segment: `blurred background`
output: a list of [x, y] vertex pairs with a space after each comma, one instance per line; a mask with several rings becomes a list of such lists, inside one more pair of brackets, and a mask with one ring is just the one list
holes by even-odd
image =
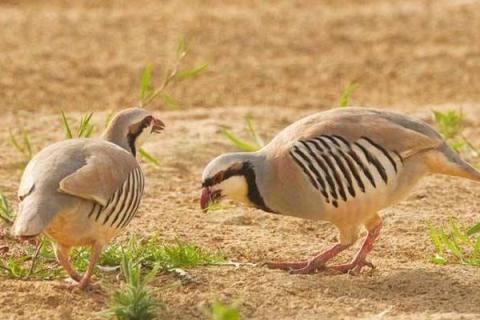
[[[350, 103], [360, 105], [411, 108], [419, 105], [478, 101], [480, 97], [480, 2], [447, 0], [431, 1], [356, 1], [352, 0], [338, 1], [214, 1], [210, 0], [168, 1], [69, 1], [1, 0], [0, 5], [0, 110], [37, 109], [93, 110], [119, 108], [138, 104], [138, 89], [143, 66], [152, 63], [158, 76], [174, 58], [177, 40], [183, 35], [189, 40], [191, 49], [184, 64], [191, 65], [206, 62], [210, 65], [202, 76], [185, 84], [172, 87], [171, 93], [184, 108], [220, 106], [272, 106], [323, 108], [336, 104], [343, 87], [352, 80], [360, 84]], [[152, 107], [160, 107], [160, 102], [155, 102]]]

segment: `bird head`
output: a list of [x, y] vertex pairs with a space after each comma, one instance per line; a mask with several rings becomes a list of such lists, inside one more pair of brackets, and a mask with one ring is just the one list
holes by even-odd
[[208, 211], [209, 205], [218, 202], [224, 198], [229, 198], [250, 206], [254, 206], [251, 197], [255, 190], [258, 192], [256, 184], [254, 166], [251, 160], [248, 153], [234, 153], [230, 154], [225, 154], [218, 157], [209, 163], [205, 169], [202, 176], [202, 192], [200, 200], [201, 207], [204, 211]]
[[137, 148], [143, 144], [151, 135], [159, 133], [163, 130], [165, 126], [163, 122], [157, 118], [156, 118], [148, 111], [142, 108], [130, 108], [122, 111], [115, 115], [111, 121], [103, 136], [107, 140], [112, 142], [130, 151], [135, 157]]

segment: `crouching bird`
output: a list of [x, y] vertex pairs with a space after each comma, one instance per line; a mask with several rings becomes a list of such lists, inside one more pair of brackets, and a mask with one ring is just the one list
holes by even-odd
[[[211, 161], [204, 170], [202, 180], [203, 189], [200, 201], [202, 209], [207, 210], [209, 203], [228, 197], [268, 212], [308, 219], [329, 221], [337, 227], [339, 232], [339, 243], [307, 260], [295, 262], [266, 263], [271, 268], [289, 270], [293, 273], [312, 273], [324, 268], [339, 272], [358, 272], [365, 266], [374, 267], [366, 258], [380, 232], [382, 222], [378, 211], [397, 202], [406, 196], [423, 176], [434, 173], [463, 177], [480, 182], [480, 173], [460, 158], [433, 128], [423, 122], [404, 115], [372, 109], [352, 107], [332, 110], [315, 114], [300, 120], [285, 128], [267, 145], [257, 152], [224, 154]], [[350, 263], [326, 267], [327, 261], [355, 243], [362, 225], [369, 231], [362, 247]]]
[[[58, 262], [76, 283], [72, 287], [86, 288], [103, 247], [120, 231], [128, 225], [139, 207], [144, 188], [144, 177], [141, 169], [135, 158], [137, 148], [144, 137], [163, 131], [164, 123], [142, 108], [132, 108], [121, 111], [113, 118], [100, 139], [73, 139], [63, 141], [50, 145], [34, 156], [27, 166], [23, 174], [18, 192], [19, 202], [18, 213], [12, 229], [13, 235], [25, 239], [34, 238], [43, 233], [53, 240]], [[70, 249], [76, 246], [87, 246], [92, 248], [87, 270], [83, 276], [76, 272], [70, 263], [69, 256]]]

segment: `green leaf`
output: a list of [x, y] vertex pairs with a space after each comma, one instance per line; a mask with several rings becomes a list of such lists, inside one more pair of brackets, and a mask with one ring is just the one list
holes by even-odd
[[61, 111], [61, 113], [64, 129], [66, 139], [72, 139], [73, 137], [72, 130], [71, 132], [70, 126], [68, 120], [65, 115], [64, 111]]
[[444, 248], [440, 235], [439, 231], [430, 223], [428, 225], [429, 231], [429, 235], [433, 245], [434, 245], [436, 253], [438, 254], [442, 254], [444, 250]]
[[471, 236], [472, 235], [476, 234], [476, 233], [480, 232], [480, 223], [477, 224], [472, 227], [467, 231], [467, 235]]
[[109, 126], [112, 119], [114, 115], [114, 113], [115, 112], [111, 111], [107, 114], [107, 116], [104, 123], [104, 128], [107, 128]]
[[225, 138], [226, 138], [237, 148], [243, 151], [250, 152], [257, 151], [258, 149], [259, 148], [244, 141], [243, 141], [237, 137], [229, 130], [223, 127], [222, 132]]
[[150, 95], [152, 91], [151, 78], [152, 78], [153, 70], [153, 65], [149, 64], [147, 64], [144, 69], [142, 75], [141, 83], [140, 88], [140, 101], [143, 105], [143, 103]]
[[157, 167], [159, 167], [160, 163], [160, 161], [152, 155], [145, 150], [146, 149], [140, 148], [139, 151], [139, 155], [145, 160], [153, 165]]
[[27, 153], [25, 153], [28, 159], [31, 159], [32, 157], [32, 145], [31, 147], [30, 139], [28, 134], [24, 129], [23, 132], [23, 140], [26, 152]]
[[10, 129], [9, 131], [10, 139], [11, 144], [12, 144], [17, 151], [18, 152], [24, 154], [25, 150], [20, 145]]
[[184, 79], [199, 76], [208, 66], [207, 62], [202, 64], [190, 70], [186, 70], [180, 71], [176, 74], [176, 78], [180, 79]]
[[13, 224], [14, 220], [14, 212], [10, 205], [9, 205], [8, 201], [4, 195], [0, 193], [0, 218], [2, 218], [5, 222], [9, 224]]
[[25, 129], [22, 129], [22, 144], [20, 144], [19, 140], [15, 137], [11, 130], [9, 130], [9, 137], [10, 143], [16, 150], [19, 153], [24, 157], [25, 163], [29, 161], [32, 157], [33, 153], [32, 148], [30, 141], [29, 135]]
[[463, 254], [461, 250], [455, 242], [449, 239], [446, 233], [442, 230], [440, 230], [440, 237], [443, 243], [452, 254], [456, 257], [461, 260], [463, 260]]
[[90, 122], [93, 115], [93, 113], [89, 113], [89, 114], [82, 116], [80, 120], [79, 130], [78, 133], [78, 137], [83, 138], [81, 137], [86, 138], [90, 137], [92, 133], [94, 128], [91, 124]]
[[454, 240], [457, 244], [459, 242], [472, 246], [473, 245], [469, 238], [468, 237], [465, 233], [460, 231], [457, 226], [453, 217], [449, 217], [449, 224], [451, 232], [452, 235]]
[[178, 105], [175, 99], [174, 99], [170, 96], [168, 94], [162, 93], [159, 96], [163, 103], [170, 109], [178, 109]]
[[439, 265], [446, 265], [448, 261], [447, 260], [447, 259], [440, 255], [436, 254], [435, 256], [432, 256], [428, 259], [433, 263]]
[[246, 120], [247, 128], [247, 130], [252, 138], [253, 138], [259, 147], [261, 147], [265, 146], [265, 142], [264, 141], [256, 131], [253, 126], [251, 116], [248, 116]]
[[339, 107], [346, 107], [349, 105], [349, 101], [351, 96], [353, 93], [358, 87], [358, 83], [354, 82], [349, 82], [343, 89], [338, 103]]
[[440, 132], [444, 137], [446, 139], [452, 139], [456, 137], [463, 129], [463, 123], [464, 121], [462, 113], [455, 110], [451, 110], [446, 112], [434, 111], [436, 110], [432, 111], [434, 119]]

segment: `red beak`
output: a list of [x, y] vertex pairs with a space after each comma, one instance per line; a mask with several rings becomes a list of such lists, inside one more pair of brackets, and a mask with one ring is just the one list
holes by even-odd
[[201, 208], [204, 212], [207, 212], [208, 210], [208, 206], [211, 199], [211, 193], [208, 187], [206, 187], [202, 189], [202, 192], [200, 200], [200, 204]]

